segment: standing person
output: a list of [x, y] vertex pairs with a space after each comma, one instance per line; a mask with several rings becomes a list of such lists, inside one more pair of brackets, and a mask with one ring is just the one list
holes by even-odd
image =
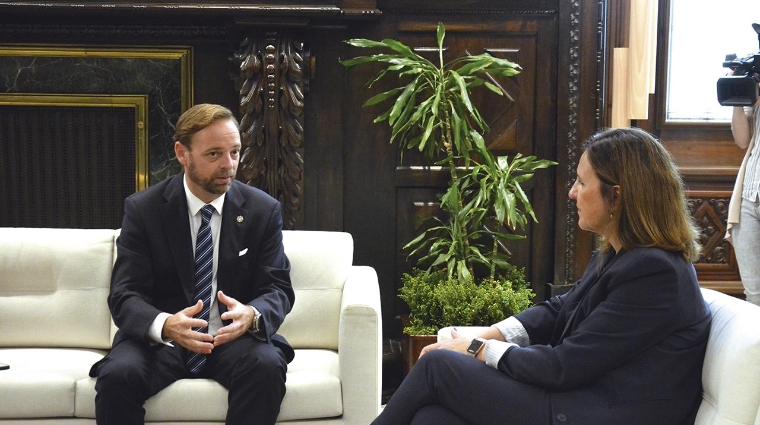
[[760, 99], [754, 106], [746, 107], [737, 106], [733, 107], [732, 123], [732, 132], [736, 145], [740, 148], [746, 150], [736, 181], [730, 202], [727, 227], [727, 238], [733, 245], [745, 294], [746, 300], [756, 305], [760, 305], [760, 264], [758, 255], [760, 247], [760, 141]]
[[711, 318], [709, 308], [703, 300], [692, 263], [700, 251], [679, 174], [668, 152], [650, 134], [638, 129], [604, 130], [586, 142], [569, 196], [576, 201], [580, 228], [596, 233], [602, 241], [582, 277], [568, 293], [552, 298], [488, 328], [473, 340], [452, 332], [453, 339], [429, 345], [377, 419], [375, 425], [435, 424], [440, 425], [537, 425], [560, 424], [671, 425], [692, 424], [701, 400], [701, 373]]
[[287, 364], [294, 358], [293, 348], [276, 332], [291, 309], [295, 299], [289, 276], [290, 264], [283, 250], [281, 205], [273, 198], [234, 179], [239, 161], [241, 146], [238, 124], [230, 110], [219, 105], [201, 104], [188, 109], [177, 121], [174, 150], [184, 172], [127, 198], [108, 302], [115, 323], [118, 327], [110, 353], [92, 368], [90, 375], [96, 378], [96, 416], [98, 424], [143, 424], [145, 415], [143, 405], [146, 399], [181, 378], [212, 378], [229, 390], [226, 424], [275, 424], [284, 395]]

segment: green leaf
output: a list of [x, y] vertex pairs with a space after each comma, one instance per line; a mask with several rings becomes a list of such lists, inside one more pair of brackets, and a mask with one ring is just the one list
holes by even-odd
[[405, 245], [404, 244], [403, 249], [408, 249], [408, 248], [416, 245], [426, 238], [426, 234], [427, 236], [427, 231], [426, 231], [416, 237]]
[[363, 105], [365, 107], [374, 105], [380, 103], [393, 97], [404, 89], [400, 87], [398, 87], [388, 91], [378, 94], [372, 97], [366, 101]]
[[516, 184], [522, 183], [527, 181], [533, 178], [534, 174], [535, 173], [523, 173], [525, 174], [516, 175], [513, 179]]
[[493, 92], [500, 96], [504, 96], [504, 93], [501, 87], [497, 86], [490, 82], [486, 81], [484, 83], [487, 88]]
[[395, 101], [389, 117], [389, 124], [392, 125], [400, 115], [403, 109], [407, 104], [409, 100], [415, 92], [417, 85], [417, 80], [415, 79], [406, 86], [402, 92]]
[[350, 39], [345, 41], [345, 43], [356, 47], [368, 48], [375, 47], [381, 48], [386, 46], [384, 43], [367, 39]]
[[437, 118], [438, 118], [439, 114], [439, 109], [442, 97], [442, 94], [440, 88], [439, 89], [435, 91], [435, 95], [433, 98], [432, 106], [431, 107], [433, 115]]
[[443, 55], [443, 41], [445, 37], [445, 28], [442, 22], [438, 22], [436, 35], [437, 43], [438, 47], [440, 68], [442, 69], [444, 68]]
[[[481, 71], [491, 65], [491, 61], [479, 59], [475, 59], [477, 60], [472, 60], [468, 63], [458, 68], [457, 71], [459, 75], [466, 76], [472, 75], [476, 73]], [[476, 57], [470, 56], [470, 60], [471, 59]]]
[[525, 239], [526, 235], [519, 235], [514, 233], [492, 232], [491, 235], [492, 236], [498, 239], [503, 239], [513, 241], [518, 241], [524, 239]]
[[375, 63], [380, 62], [375, 57], [369, 56], [360, 56], [351, 59], [345, 60], [340, 60], [339, 63], [349, 69], [356, 66], [368, 63]]
[[383, 78], [389, 72], [387, 69], [379, 72], [378, 73], [374, 78], [368, 81], [365, 85], [368, 88], [372, 88], [375, 83]]
[[[413, 95], [410, 101], [403, 105], [400, 114], [392, 125], [392, 131], [391, 140], [396, 139], [397, 136], [405, 134], [422, 119], [414, 116], [420, 109], [415, 110], [415, 103], [416, 95]], [[402, 136], [400, 144], [403, 146], [407, 143]]]
[[431, 133], [433, 132], [435, 121], [434, 123], [435, 117], [431, 115], [428, 119], [424, 126], [424, 131], [422, 136], [419, 142], [419, 151], [423, 151], [425, 147], [425, 144], [429, 138]]
[[472, 279], [472, 276], [469, 270], [468, 270], [466, 262], [463, 260], [459, 260], [456, 265], [458, 276], [459, 281], [462, 282]]
[[520, 185], [515, 185], [515, 196], [518, 197], [523, 204], [526, 211], [531, 217], [536, 224], [538, 221], [531, 206], [530, 202], [527, 196]]
[[404, 44], [396, 40], [390, 39], [385, 39], [381, 42], [387, 47], [408, 58], [413, 59], [416, 61], [428, 61], [415, 53], [411, 48]]
[[461, 100], [466, 108], [471, 114], [473, 111], [473, 107], [471, 102], [469, 96], [466, 85], [463, 79], [457, 72], [452, 70], [450, 73], [456, 84], [459, 90], [459, 93], [461, 97]]
[[475, 147], [479, 154], [483, 157], [486, 164], [490, 167], [493, 162], [492, 156], [485, 145], [485, 141], [482, 135], [474, 130], [470, 130], [470, 136], [474, 142]]
[[450, 110], [449, 115], [452, 128], [453, 142], [454, 147], [456, 152], [462, 152], [462, 127], [463, 125], [462, 120], [458, 114], [451, 101], [447, 101]]

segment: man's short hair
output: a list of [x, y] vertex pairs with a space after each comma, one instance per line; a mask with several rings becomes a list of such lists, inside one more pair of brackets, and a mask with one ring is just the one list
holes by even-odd
[[186, 148], [190, 148], [191, 137], [197, 132], [202, 130], [218, 120], [232, 120], [237, 128], [239, 124], [230, 109], [220, 105], [212, 104], [198, 104], [185, 111], [178, 120], [175, 129], [174, 140], [183, 144]]

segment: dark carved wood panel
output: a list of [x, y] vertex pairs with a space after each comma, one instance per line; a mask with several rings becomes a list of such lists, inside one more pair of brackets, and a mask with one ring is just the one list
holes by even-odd
[[300, 214], [303, 183], [304, 109], [305, 93], [308, 88], [308, 71], [310, 67], [310, 53], [301, 40], [287, 30], [271, 30], [264, 32], [253, 32], [244, 37], [233, 60], [240, 73], [235, 79], [239, 97], [241, 137], [243, 148], [238, 178], [250, 185], [263, 189], [280, 201], [283, 207], [283, 221], [286, 228], [293, 228]]
[[711, 287], [731, 294], [741, 294], [743, 290], [741, 284], [737, 265], [731, 244], [725, 240], [728, 205], [731, 195], [731, 191], [687, 191], [688, 205], [699, 231], [699, 241], [703, 249], [701, 257], [695, 264], [700, 284], [705, 287]]

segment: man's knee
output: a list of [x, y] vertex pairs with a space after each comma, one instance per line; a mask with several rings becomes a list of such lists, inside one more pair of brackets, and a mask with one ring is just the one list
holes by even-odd
[[260, 382], [264, 381], [272, 384], [276, 384], [280, 383], [284, 385], [287, 369], [287, 362], [281, 350], [272, 345], [260, 343], [256, 343], [257, 348], [254, 350], [247, 350], [242, 352], [234, 368], [233, 376], [238, 377], [254, 378]]
[[132, 394], [145, 392], [146, 380], [133, 364], [112, 359], [108, 359], [99, 365], [98, 370], [98, 374], [95, 387], [98, 393], [127, 393]]

